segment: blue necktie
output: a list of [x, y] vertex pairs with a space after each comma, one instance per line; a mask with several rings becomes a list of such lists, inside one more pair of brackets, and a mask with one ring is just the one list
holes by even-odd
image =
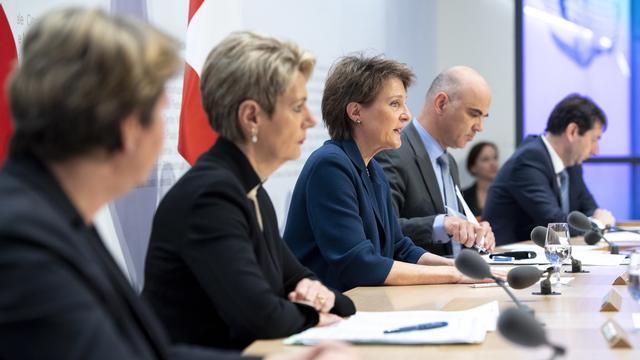
[[[455, 193], [455, 189], [454, 185], [453, 180], [450, 174], [448, 153], [444, 152], [437, 160], [438, 165], [440, 166], [441, 174], [442, 185], [443, 187], [442, 192], [444, 204], [454, 210], [458, 211], [458, 202]], [[461, 251], [461, 244], [456, 241], [451, 241], [452, 250], [455, 257]]]
[[561, 204], [563, 212], [569, 214], [569, 176], [566, 169], [558, 174], [560, 181]]

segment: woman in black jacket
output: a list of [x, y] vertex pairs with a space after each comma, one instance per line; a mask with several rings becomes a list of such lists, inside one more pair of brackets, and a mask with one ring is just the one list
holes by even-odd
[[351, 300], [338, 292], [331, 291], [315, 279], [315, 275], [297, 261], [280, 237], [274, 208], [262, 185], [271, 174], [286, 161], [298, 158], [307, 128], [316, 124], [306, 104], [307, 94], [306, 85], [315, 63], [314, 56], [291, 43], [249, 32], [239, 32], [231, 35], [214, 48], [207, 58], [202, 72], [201, 85], [203, 104], [212, 127], [219, 135], [216, 144], [199, 158], [195, 164], [164, 197], [155, 215], [145, 270], [145, 284], [143, 295], [151, 304], [168, 329], [173, 341], [236, 349], [242, 349], [255, 340], [284, 337], [313, 326], [330, 324], [356, 312]]

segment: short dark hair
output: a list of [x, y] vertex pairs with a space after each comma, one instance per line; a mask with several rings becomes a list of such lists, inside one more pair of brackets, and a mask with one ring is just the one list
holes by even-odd
[[351, 102], [356, 102], [365, 105], [371, 104], [382, 89], [386, 81], [393, 78], [399, 79], [407, 89], [414, 81], [415, 75], [406, 64], [380, 56], [366, 57], [360, 54], [340, 58], [330, 69], [325, 85], [321, 106], [323, 120], [332, 139], [352, 139], [352, 125], [346, 111], [347, 105]]
[[97, 150], [110, 154], [122, 148], [121, 123], [130, 114], [138, 111], [140, 124], [150, 126], [152, 109], [164, 91], [165, 82], [176, 73], [182, 63], [178, 55], [178, 43], [150, 25], [128, 18], [110, 15], [99, 9], [64, 8], [46, 13], [32, 25], [24, 38], [21, 63], [12, 74], [9, 85], [9, 97], [15, 128], [10, 147], [10, 155], [32, 154], [44, 161], [59, 162]]
[[472, 173], [471, 169], [476, 163], [479, 156], [483, 149], [487, 146], [493, 147], [496, 152], [498, 152], [497, 146], [491, 142], [483, 141], [475, 144], [471, 149], [468, 155], [466, 163], [466, 167], [469, 173]]
[[578, 94], [570, 94], [557, 104], [552, 111], [549, 117], [545, 131], [553, 135], [558, 135], [562, 134], [570, 123], [577, 123], [579, 135], [581, 135], [593, 128], [596, 122], [601, 123], [602, 127], [606, 129], [607, 120], [605, 115], [601, 108], [596, 105], [590, 98], [582, 96]]

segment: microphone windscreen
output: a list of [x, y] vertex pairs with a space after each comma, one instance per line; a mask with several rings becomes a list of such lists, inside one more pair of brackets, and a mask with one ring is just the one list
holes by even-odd
[[542, 272], [537, 267], [533, 266], [520, 266], [514, 268], [508, 272], [507, 277], [507, 281], [510, 286], [514, 289], [523, 289], [531, 286], [538, 282], [542, 276]]
[[539, 322], [530, 314], [518, 308], [510, 308], [503, 311], [498, 318], [497, 328], [501, 335], [510, 341], [517, 344], [528, 347], [536, 347], [547, 343], [545, 331]]
[[588, 217], [582, 213], [578, 211], [573, 211], [568, 214], [567, 221], [571, 226], [579, 230], [588, 231], [592, 229], [592, 224]]
[[457, 256], [455, 260], [455, 265], [458, 270], [466, 276], [475, 279], [483, 279], [492, 277], [492, 276], [488, 263], [476, 252], [469, 249], [463, 249]]
[[589, 231], [584, 234], [584, 240], [586, 244], [590, 245], [594, 245], [600, 241], [602, 237], [598, 232], [593, 231]]
[[541, 247], [545, 247], [545, 241], [547, 232], [547, 228], [546, 228], [542, 226], [536, 226], [531, 232], [530, 236], [532, 241], [537, 245]]

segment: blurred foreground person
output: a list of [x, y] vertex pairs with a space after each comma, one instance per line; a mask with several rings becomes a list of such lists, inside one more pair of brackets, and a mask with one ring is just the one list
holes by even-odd
[[[162, 113], [167, 101], [164, 91], [165, 83], [181, 66], [176, 43], [152, 27], [124, 18], [110, 16], [101, 11], [70, 8], [47, 13], [32, 25], [24, 39], [21, 65], [15, 70], [10, 81], [10, 103], [15, 123], [9, 158], [0, 174], [0, 327], [0, 359], [239, 359], [241, 355], [191, 347], [172, 347], [152, 312], [142, 303], [104, 246], [92, 223], [98, 209], [135, 186], [144, 183], [162, 148], [164, 129]], [[279, 359], [349, 358], [352, 354], [341, 345], [328, 344], [293, 355], [281, 355]]]

